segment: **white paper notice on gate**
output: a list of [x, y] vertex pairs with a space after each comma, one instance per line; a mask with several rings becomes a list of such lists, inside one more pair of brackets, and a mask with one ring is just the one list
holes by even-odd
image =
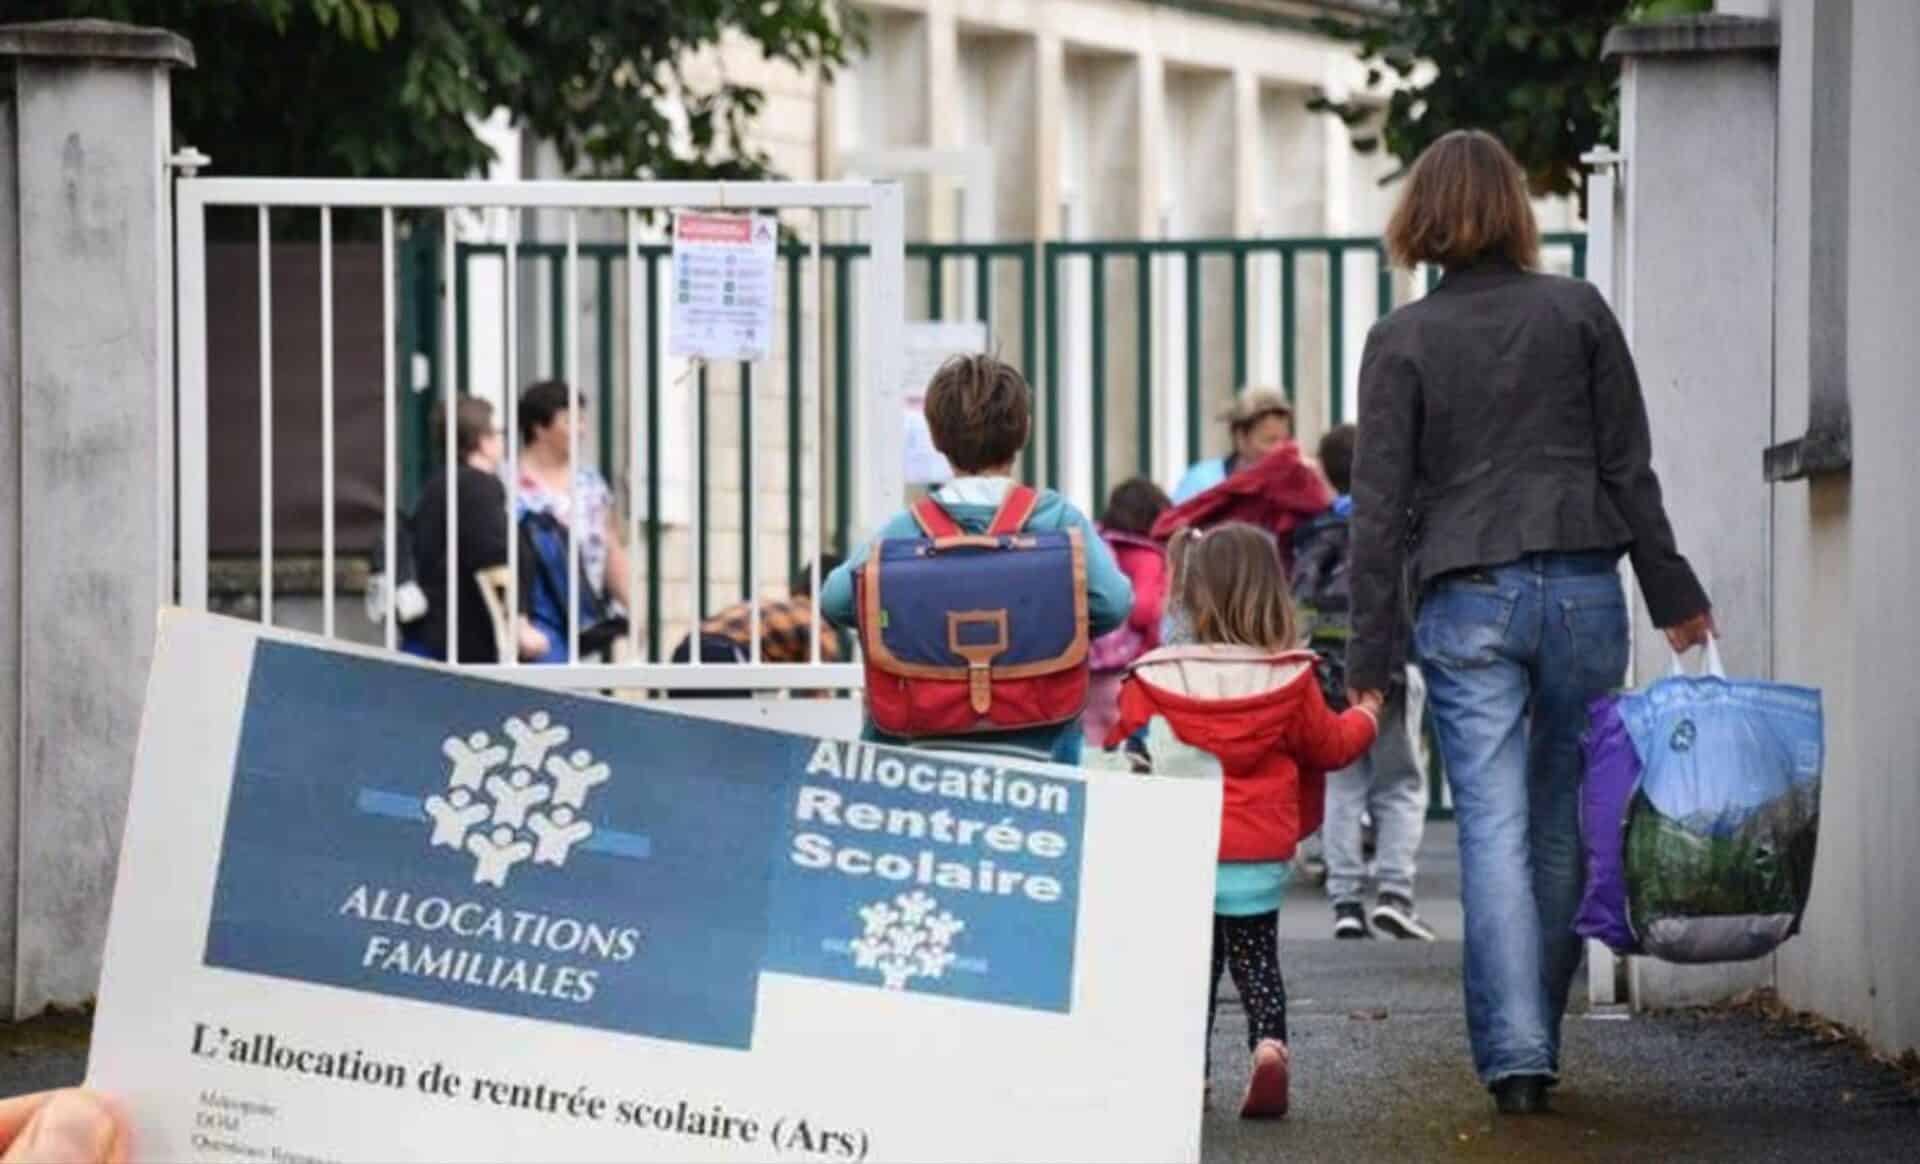
[[1120, 776], [981, 756], [946, 756], [755, 728], [469, 676], [397, 657], [177, 610], [164, 616], [144, 713], [89, 1062], [88, 1081], [125, 1104], [136, 1158], [227, 1161], [526, 1160], [1196, 1160], [1199, 1149], [1204, 1018], [1219, 804], [1218, 783]]
[[673, 224], [673, 282], [669, 334], [670, 353], [673, 357], [755, 361], [766, 358], [771, 350], [778, 224], [774, 216], [677, 212]]
[[986, 352], [988, 343], [987, 324], [976, 321], [952, 322], [914, 322], [907, 325], [903, 333], [902, 380], [906, 417], [905, 456], [905, 482], [922, 485], [944, 483], [952, 478], [952, 469], [945, 456], [934, 447], [924, 412], [925, 392], [933, 375], [945, 361], [957, 355]]

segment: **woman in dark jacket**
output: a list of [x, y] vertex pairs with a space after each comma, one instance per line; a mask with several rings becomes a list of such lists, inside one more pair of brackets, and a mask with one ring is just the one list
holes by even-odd
[[[1617, 563], [1629, 555], [1649, 611], [1679, 651], [1714, 633], [1708, 597], [1676, 546], [1653, 469], [1647, 415], [1625, 339], [1605, 302], [1589, 283], [1536, 273], [1538, 233], [1516, 161], [1494, 137], [1462, 130], [1437, 140], [1417, 161], [1388, 229], [1387, 245], [1399, 265], [1437, 264], [1447, 272], [1436, 290], [1375, 324], [1363, 354], [1353, 516], [1351, 690], [1383, 691], [1410, 654], [1422, 665], [1458, 818], [1466, 921], [1466, 1005], [1476, 1068], [1503, 1112], [1540, 1112], [1558, 1072], [1560, 1022], [1582, 949], [1571, 927], [1584, 880], [1576, 814], [1586, 704], [1623, 681], [1628, 658], [1629, 624]], [[1417, 605], [1412, 644], [1402, 641], [1400, 610]]]

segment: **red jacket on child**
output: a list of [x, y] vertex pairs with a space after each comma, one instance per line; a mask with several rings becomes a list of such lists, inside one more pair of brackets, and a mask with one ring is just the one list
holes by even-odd
[[1139, 659], [1121, 688], [1119, 720], [1107, 741], [1113, 747], [1158, 716], [1164, 718], [1179, 740], [1219, 760], [1224, 778], [1220, 861], [1290, 861], [1300, 840], [1319, 829], [1324, 811], [1325, 772], [1352, 765], [1370, 749], [1378, 730], [1372, 714], [1358, 708], [1335, 714], [1327, 705], [1314, 675], [1314, 653], [1191, 643], [1159, 649]]

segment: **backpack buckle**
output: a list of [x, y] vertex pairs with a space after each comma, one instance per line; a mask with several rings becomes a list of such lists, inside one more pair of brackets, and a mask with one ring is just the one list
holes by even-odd
[[[990, 611], [948, 612], [948, 649], [968, 663], [970, 706], [976, 715], [986, 715], [991, 705], [991, 669], [993, 660], [1007, 651], [1010, 640], [1007, 609]], [[993, 632], [993, 638], [986, 641], [964, 641], [962, 634], [964, 628], [987, 627]]]

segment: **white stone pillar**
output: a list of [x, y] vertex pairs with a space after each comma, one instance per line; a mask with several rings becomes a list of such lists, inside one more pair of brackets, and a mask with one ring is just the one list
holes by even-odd
[[[1772, 437], [1773, 379], [1777, 24], [1725, 16], [1615, 28], [1606, 51], [1623, 60], [1619, 220], [1614, 244], [1623, 257], [1615, 297], [1639, 372], [1654, 439], [1654, 460], [1681, 551], [1687, 555], [1713, 600], [1730, 674], [1765, 677], [1770, 667], [1770, 491], [1757, 466]], [[1630, 981], [1636, 1006], [1672, 1006], [1714, 1001], [1772, 980], [1772, 957], [1746, 963], [1692, 968], [1635, 958]], [[1642, 611], [1635, 635], [1635, 672], [1642, 682], [1667, 672], [1669, 650]]]
[[0, 768], [0, 1004], [10, 1018], [29, 1017], [51, 1003], [78, 1003], [94, 995], [157, 610], [171, 588], [172, 317], [170, 69], [194, 64], [191, 45], [170, 32], [93, 21], [0, 26], [0, 134], [0, 471], [10, 486], [0, 493]]

